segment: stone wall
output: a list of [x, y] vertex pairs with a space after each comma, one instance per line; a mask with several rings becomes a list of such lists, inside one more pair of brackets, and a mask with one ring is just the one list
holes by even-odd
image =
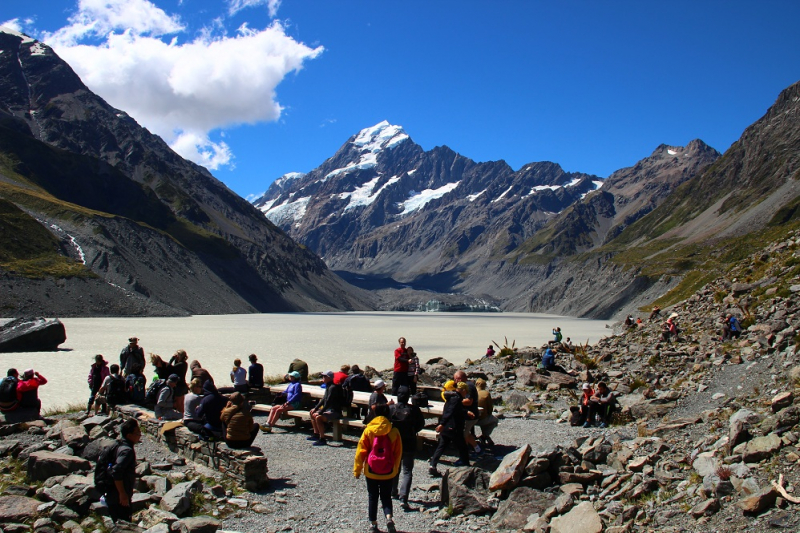
[[200, 440], [197, 434], [193, 433], [183, 426], [161, 433], [161, 425], [151, 411], [137, 406], [117, 406], [117, 410], [123, 418], [136, 418], [139, 422], [142, 430], [164, 444], [172, 451], [190, 460], [221, 472], [236, 482], [246, 490], [253, 492], [265, 489], [269, 485], [267, 459], [261, 452], [253, 449], [247, 450], [231, 449], [223, 442], [209, 442]]

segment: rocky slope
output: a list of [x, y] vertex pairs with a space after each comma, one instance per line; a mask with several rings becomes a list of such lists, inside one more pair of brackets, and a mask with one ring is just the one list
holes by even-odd
[[[48, 314], [70, 306], [73, 314], [159, 314], [252, 312], [371, 308], [368, 298], [331, 273], [321, 260], [266, 220], [263, 215], [200, 167], [177, 156], [163, 141], [89, 91], [71, 69], [48, 47], [11, 31], [1, 31], [0, 42], [0, 194], [54, 234], [59, 244], [46, 261], [33, 250], [4, 258], [4, 275], [9, 281], [1, 304], [6, 313], [25, 305], [42, 306], [40, 285], [29, 278], [63, 278], [64, 262], [56, 256], [70, 255], [85, 265], [81, 283], [87, 288], [84, 301], [64, 300], [40, 307], [37, 313]], [[61, 263], [62, 273], [41, 263]], [[30, 220], [23, 224], [15, 213], [17, 227], [31, 228]], [[3, 228], [14, 226], [6, 217]], [[38, 260], [40, 271], [30, 265]]]

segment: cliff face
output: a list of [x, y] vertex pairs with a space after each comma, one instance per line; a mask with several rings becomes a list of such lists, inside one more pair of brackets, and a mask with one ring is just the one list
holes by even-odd
[[[296, 243], [245, 200], [236, 195], [204, 169], [179, 157], [160, 139], [89, 91], [76, 75], [49, 47], [12, 32], [0, 32], [0, 172], [2, 179], [1, 195], [50, 228], [60, 227], [59, 238], [65, 241], [62, 252], [75, 253], [92, 275], [84, 275], [84, 284], [105, 283], [117, 288], [105, 297], [124, 300], [132, 293], [151, 301], [136, 312], [147, 313], [148, 307], [162, 307], [164, 313], [257, 312], [371, 308], [370, 297], [334, 276], [314, 253]], [[7, 276], [14, 277], [21, 258], [3, 264]], [[54, 274], [46, 269], [39, 277]], [[20, 279], [16, 286], [30, 285]]]

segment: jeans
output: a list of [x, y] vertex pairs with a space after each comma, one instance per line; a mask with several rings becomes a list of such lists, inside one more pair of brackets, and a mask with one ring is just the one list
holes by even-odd
[[371, 522], [377, 521], [377, 516], [378, 500], [380, 499], [382, 509], [385, 517], [393, 515], [391, 492], [394, 478], [383, 480], [372, 479], [365, 476], [367, 485], [368, 495], [368, 517]]
[[394, 372], [393, 376], [391, 393], [396, 396], [400, 386], [404, 386], [408, 387], [409, 381], [409, 377], [407, 372]]
[[401, 472], [393, 479], [393, 493], [398, 493], [400, 501], [407, 502], [410, 491], [412, 481], [415, 456], [415, 452], [406, 452], [404, 451], [402, 455], [401, 464]]

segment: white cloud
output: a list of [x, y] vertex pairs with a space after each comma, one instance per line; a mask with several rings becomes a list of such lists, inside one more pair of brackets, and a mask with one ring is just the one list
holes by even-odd
[[229, 14], [232, 15], [246, 8], [252, 7], [256, 7], [260, 5], [267, 5], [269, 16], [272, 18], [276, 17], [279, 8], [281, 4], [282, 0], [228, 0]]
[[[323, 47], [311, 48], [287, 35], [281, 23], [276, 21], [263, 30], [254, 30], [243, 24], [233, 36], [214, 36], [219, 30], [205, 29], [192, 42], [180, 43], [174, 34], [185, 31], [178, 17], [169, 15], [147, 0], [80, 0], [78, 13], [69, 18], [71, 24], [43, 38], [74, 69], [89, 88], [114, 106], [125, 111], [143, 125], [163, 138], [182, 156], [213, 169], [231, 163], [233, 155], [227, 144], [212, 142], [209, 135], [213, 131], [237, 125], [279, 120], [283, 108], [276, 99], [276, 88], [288, 73], [301, 70], [305, 61], [316, 57], [323, 52]], [[173, 36], [167, 43], [164, 36]]]
[[0, 27], [6, 27], [10, 29], [19, 33], [23, 32], [22, 27], [18, 18], [14, 18], [1, 23], [0, 22]]

